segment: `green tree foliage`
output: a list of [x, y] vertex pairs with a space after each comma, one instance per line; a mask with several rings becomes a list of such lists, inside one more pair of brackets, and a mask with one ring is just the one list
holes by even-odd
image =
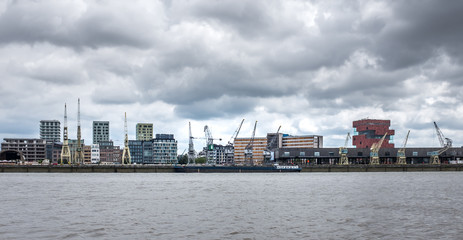
[[188, 162], [188, 157], [185, 153], [184, 155], [179, 155], [178, 158], [178, 163], [181, 164], [187, 164]]
[[199, 157], [201, 158], [196, 158], [195, 161], [195, 163], [200, 164], [204, 164], [206, 161], [206, 157]]

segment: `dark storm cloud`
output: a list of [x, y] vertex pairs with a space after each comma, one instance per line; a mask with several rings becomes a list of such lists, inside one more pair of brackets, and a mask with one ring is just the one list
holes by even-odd
[[461, 13], [463, 10], [463, 1], [448, 1], [444, 2], [427, 1], [415, 1], [391, 2], [392, 11], [394, 12], [394, 16], [383, 30], [377, 37], [372, 48], [384, 58], [384, 66], [390, 69], [402, 68], [422, 63], [433, 56], [439, 49], [443, 49], [447, 54], [460, 60], [461, 62], [463, 55], [463, 24], [463, 16]]
[[175, 112], [179, 117], [201, 120], [217, 118], [230, 118], [253, 110], [257, 103], [256, 99], [250, 98], [233, 98], [226, 96], [218, 99], [203, 100], [184, 105], [179, 105], [175, 108]]
[[31, 44], [46, 42], [60, 46], [65, 46], [79, 49], [83, 47], [88, 47], [95, 48], [105, 46], [129, 46], [145, 48], [151, 45], [154, 39], [151, 31], [147, 31], [151, 25], [146, 24], [145, 19], [140, 18], [129, 9], [125, 9], [121, 11], [108, 7], [102, 2], [93, 6], [89, 5], [81, 5], [79, 1], [70, 2], [26, 1], [13, 1], [6, 3], [6, 10], [0, 17], [0, 42], [5, 44], [17, 42]]

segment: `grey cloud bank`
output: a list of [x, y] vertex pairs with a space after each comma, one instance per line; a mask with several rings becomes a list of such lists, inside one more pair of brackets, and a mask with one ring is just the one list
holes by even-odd
[[203, 135], [202, 127], [207, 124], [217, 137], [229, 139], [243, 117], [247, 119], [241, 135], [251, 135], [253, 121], [258, 119], [258, 134], [263, 135], [282, 126], [281, 132], [296, 134], [317, 134], [325, 136], [325, 146], [343, 145], [343, 137], [351, 128], [352, 121], [366, 117], [392, 119], [392, 128], [396, 129], [396, 145], [400, 144], [409, 128], [411, 132], [409, 144], [416, 146], [437, 146], [432, 122], [436, 120], [446, 136], [452, 138], [457, 146], [463, 145], [461, 117], [463, 113], [462, 98], [463, 3], [459, 1], [357, 1], [353, 2], [335, 1], [151, 1], [5, 1], [0, 4], [0, 102], [0, 137], [38, 137], [38, 122], [43, 119], [62, 119], [64, 101], [69, 105], [69, 122], [71, 138], [75, 135], [73, 110], [79, 96], [82, 101], [83, 136], [91, 142], [91, 120], [111, 120], [111, 138], [117, 142], [123, 139], [123, 113], [128, 112], [129, 134], [133, 136], [136, 122], [154, 122], [156, 133], [174, 133], [180, 144], [179, 149], [186, 148], [189, 121], [193, 121], [195, 135]]

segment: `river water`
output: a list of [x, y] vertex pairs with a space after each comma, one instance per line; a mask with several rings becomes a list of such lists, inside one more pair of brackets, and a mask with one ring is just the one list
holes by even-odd
[[404, 172], [400, 173], [235, 173], [216, 174], [193, 173], [189, 174], [167, 173], [4, 173], [0, 174], [0, 239], [304, 239], [463, 239], [463, 172]]

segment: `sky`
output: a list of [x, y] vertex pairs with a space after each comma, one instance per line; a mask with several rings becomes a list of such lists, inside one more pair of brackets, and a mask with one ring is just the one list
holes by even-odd
[[[82, 134], [87, 144], [92, 142], [92, 121], [110, 121], [110, 138], [118, 145], [124, 145], [124, 113], [127, 113], [129, 139], [135, 139], [135, 123], [154, 123], [154, 133], [172, 133], [179, 142], [179, 154], [188, 147], [188, 121], [192, 124], [193, 137], [204, 137], [204, 126], [208, 125], [214, 137], [223, 139], [214, 143], [227, 144], [241, 121], [245, 120], [238, 137], [249, 137], [257, 120], [256, 137], [281, 128], [280, 132], [295, 135], [323, 135], [325, 148], [343, 146], [347, 132], [353, 133], [352, 121], [362, 119], [390, 119], [396, 147], [401, 146], [408, 129], [410, 133], [407, 147], [439, 147], [433, 123], [435, 120], [445, 136], [452, 139], [455, 147], [463, 144], [463, 1], [432, 1], [424, 0], [394, 1], [337, 1], [255, 0], [251, 1], [221, 0], [160, 1], [66, 0], [0, 0], [0, 138], [39, 138], [39, 120], [63, 120], [65, 102], [68, 110], [69, 137], [75, 139], [77, 134], [77, 102], [80, 97]], [[194, 141], [197, 151], [205, 145], [205, 140], [198, 139]]]

